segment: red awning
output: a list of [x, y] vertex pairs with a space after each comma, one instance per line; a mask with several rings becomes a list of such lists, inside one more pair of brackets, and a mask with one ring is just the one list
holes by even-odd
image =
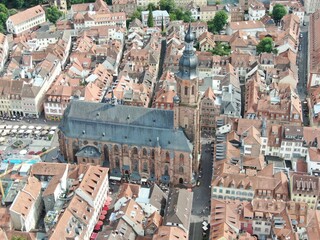
[[104, 205], [107, 206], [105, 205], [109, 206], [111, 204], [112, 198], [108, 196], [106, 200]]
[[104, 220], [105, 218], [104, 214], [103, 216], [102, 214], [99, 218], [100, 220]]
[[108, 206], [104, 206], [102, 210], [105, 211], [107, 211], [109, 209]]
[[111, 202], [112, 200], [112, 199], [109, 195], [106, 200], [107, 201]]
[[94, 230], [99, 231], [101, 229], [101, 225], [96, 225], [94, 229]]
[[97, 237], [98, 233], [94, 233], [94, 231], [91, 235], [90, 239], [93, 240], [95, 240]]
[[97, 226], [102, 226], [103, 224], [103, 222], [102, 221], [98, 221], [96, 225]]
[[101, 210], [101, 215], [106, 215], [107, 213], [106, 209], [105, 211], [104, 209], [102, 212]]

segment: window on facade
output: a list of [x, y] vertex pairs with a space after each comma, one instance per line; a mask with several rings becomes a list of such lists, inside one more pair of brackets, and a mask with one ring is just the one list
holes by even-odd
[[151, 159], [154, 159], [155, 157], [155, 150], [153, 148], [151, 151]]
[[184, 160], [184, 155], [182, 154], [181, 153], [179, 158], [180, 162], [183, 162]]
[[185, 89], [185, 93], [183, 94], [188, 95], [188, 87], [186, 85]]
[[120, 168], [120, 161], [118, 157], [116, 157], [115, 160], [115, 164], [116, 168]]
[[180, 166], [179, 169], [179, 173], [182, 174], [184, 173], [184, 169], [183, 166]]
[[147, 151], [144, 147], [143, 149], [143, 155], [146, 156], [147, 155]]
[[132, 162], [132, 170], [136, 172], [138, 172], [139, 166], [138, 160], [134, 159]]
[[195, 90], [193, 85], [192, 88], [192, 95], [194, 95], [194, 90]]
[[166, 161], [170, 161], [170, 156], [169, 152], [166, 152]]
[[117, 154], [119, 153], [119, 149], [118, 145], [115, 145], [114, 148], [114, 153]]
[[135, 146], [132, 150], [132, 154], [138, 154], [138, 150]]
[[164, 175], [168, 175], [167, 176], [169, 175], [168, 170], [169, 170], [167, 165], [165, 165], [164, 170]]
[[148, 170], [148, 166], [147, 162], [144, 162], [143, 165], [143, 172], [146, 172], [147, 174]]

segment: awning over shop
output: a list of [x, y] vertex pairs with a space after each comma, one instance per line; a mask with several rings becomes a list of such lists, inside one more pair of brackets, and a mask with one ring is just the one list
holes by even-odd
[[110, 208], [108, 206], [104, 206], [102, 209], [102, 210], [106, 211]]
[[[107, 213], [107, 211], [106, 210], [102, 210], [101, 215], [106, 215]], [[102, 222], [101, 226], [103, 224]], [[98, 223], [99, 223], [99, 222], [98, 221]]]
[[92, 233], [90, 238], [91, 240], [95, 240], [97, 238], [98, 234], [96, 233]]
[[121, 181], [121, 177], [114, 176], [110, 176], [110, 180]]
[[147, 182], [148, 179], [146, 178], [141, 178], [141, 182]]

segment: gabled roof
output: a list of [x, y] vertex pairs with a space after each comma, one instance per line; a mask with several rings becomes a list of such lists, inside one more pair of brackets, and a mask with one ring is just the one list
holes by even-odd
[[193, 198], [193, 193], [188, 191], [187, 189], [172, 189], [170, 193], [169, 192], [167, 207], [165, 212], [164, 223], [165, 225], [170, 224], [177, 224], [182, 225], [184, 229], [188, 231], [190, 223], [190, 218], [192, 206]]
[[203, 97], [206, 98], [214, 100], [216, 98], [213, 91], [211, 87], [210, 88], [209, 86], [205, 92]]
[[45, 14], [45, 12], [43, 8], [39, 5], [32, 7], [25, 10], [21, 12], [14, 14], [7, 19], [12, 21], [14, 25], [18, 25], [29, 20]]

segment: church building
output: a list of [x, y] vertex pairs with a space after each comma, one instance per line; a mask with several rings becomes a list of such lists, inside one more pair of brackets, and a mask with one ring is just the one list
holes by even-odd
[[174, 98], [174, 110], [167, 110], [120, 105], [79, 101], [73, 100], [65, 111], [59, 127], [59, 139], [60, 149], [66, 160], [71, 163], [84, 163], [109, 167], [111, 179], [118, 180], [122, 179], [134, 182], [140, 182], [153, 181], [168, 184], [184, 184], [190, 186], [195, 183], [194, 174], [198, 171], [200, 146], [199, 111], [198, 75], [197, 70], [198, 61], [193, 47], [194, 35], [189, 28], [185, 38], [185, 49], [179, 63], [179, 71], [176, 75], [177, 85], [177, 94]]

